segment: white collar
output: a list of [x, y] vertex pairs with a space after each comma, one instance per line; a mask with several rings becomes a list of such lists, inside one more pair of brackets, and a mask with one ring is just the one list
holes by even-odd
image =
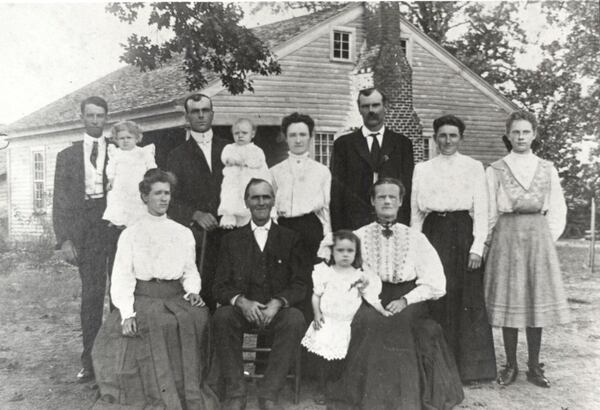
[[213, 133], [212, 128], [207, 131], [203, 133], [201, 132], [197, 132], [193, 130], [190, 130], [190, 134], [193, 139], [199, 144], [206, 144], [211, 142], [213, 137]]
[[361, 131], [364, 137], [369, 137], [373, 134], [375, 134], [383, 136], [385, 131], [385, 126], [383, 126], [377, 131], [373, 131], [369, 130], [366, 126], [363, 125], [361, 128]]
[[158, 216], [152, 214], [148, 212], [147, 211], [145, 215], [146, 219], [147, 219], [153, 222], [158, 222], [163, 221], [168, 219], [166, 213], [162, 215]]
[[291, 152], [289, 152], [289, 158], [293, 160], [304, 160], [309, 158], [309, 153], [307, 150], [305, 153], [301, 154], [295, 154]]
[[267, 223], [265, 225], [261, 226], [256, 225], [252, 219], [250, 223], [252, 232], [254, 232], [259, 228], [269, 231], [271, 229], [272, 221], [270, 218]]
[[511, 151], [507, 156], [508, 159], [519, 162], [520, 161], [525, 161], [530, 160], [536, 157], [531, 150], [527, 153], [517, 153], [513, 151]]
[[101, 145], [103, 144], [105, 140], [103, 136], [101, 136], [97, 138], [95, 138], [84, 132], [83, 140], [86, 145], [91, 145], [95, 142], [98, 142], [100, 146]]

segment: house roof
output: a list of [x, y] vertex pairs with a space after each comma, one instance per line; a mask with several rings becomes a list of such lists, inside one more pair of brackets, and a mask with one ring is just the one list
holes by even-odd
[[[79, 102], [90, 95], [101, 95], [107, 100], [112, 114], [136, 111], [146, 108], [172, 105], [189, 92], [182, 65], [182, 59], [173, 59], [155, 70], [142, 72], [137, 67], [126, 66], [111, 73], [14, 122], [7, 127], [7, 131], [22, 133], [27, 130], [42, 129], [49, 126], [66, 125], [79, 120]], [[331, 7], [325, 10], [253, 28], [252, 31], [273, 50], [315, 29], [316, 26], [342, 13], [360, 6], [360, 3], [333, 3]], [[499, 92], [434, 41], [404, 19], [402, 23], [408, 26], [428, 48], [449, 64], [455, 66], [465, 78], [500, 104], [514, 109], [514, 105]], [[372, 47], [362, 52], [355, 71], [369, 68], [378, 53], [378, 47]], [[219, 82], [218, 74], [207, 72], [208, 86]]]
[[[63, 97], [9, 125], [7, 129], [14, 132], [61, 124], [79, 120], [79, 102], [90, 95], [99, 95], [106, 99], [109, 105], [111, 114], [171, 103], [189, 92], [183, 70], [183, 61], [175, 58], [155, 70], [144, 72], [133, 66], [125, 66]], [[267, 44], [271, 50], [320, 23], [347, 9], [356, 7], [357, 3], [334, 3], [331, 7], [325, 10], [253, 28], [254, 34]], [[206, 76], [209, 84], [218, 80], [218, 75], [207, 71]]]

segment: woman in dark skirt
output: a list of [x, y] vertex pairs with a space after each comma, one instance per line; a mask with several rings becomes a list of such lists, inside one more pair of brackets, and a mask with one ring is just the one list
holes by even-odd
[[483, 291], [482, 255], [487, 233], [487, 190], [484, 169], [480, 162], [459, 153], [465, 128], [463, 121], [451, 114], [436, 119], [433, 124], [435, 141], [438, 147], [439, 155], [430, 160], [416, 165], [413, 178], [411, 225], [424, 233], [437, 252], [442, 262], [446, 279], [446, 295], [438, 300], [428, 302], [432, 316], [442, 326], [447, 341], [456, 359], [462, 381], [472, 381], [496, 378], [496, 365], [492, 331], [487, 319]]
[[426, 301], [440, 298], [445, 292], [445, 280], [442, 265], [434, 249], [423, 234], [395, 221], [405, 189], [400, 181], [390, 178], [378, 180], [373, 189], [372, 200], [378, 220], [355, 231], [361, 242], [364, 268], [379, 275], [384, 285], [380, 296], [383, 306], [392, 314], [389, 318], [383, 316], [370, 306], [363, 304], [357, 313], [351, 325], [351, 340], [342, 377], [329, 388], [328, 409], [398, 410], [441, 409], [450, 409], [463, 400], [462, 386], [453, 357], [448, 349], [440, 326], [429, 317]]
[[93, 362], [102, 401], [138, 408], [156, 408], [198, 410], [219, 408], [218, 399], [205, 383], [209, 360], [209, 313], [200, 296], [201, 280], [195, 264], [195, 241], [189, 229], [167, 218], [166, 214], [175, 177], [171, 174], [157, 169], [147, 171], [139, 187], [149, 213], [124, 231], [119, 240], [112, 276], [111, 297], [116, 307], [102, 327], [93, 347]]
[[[309, 150], [311, 145], [314, 122], [310, 116], [296, 113], [283, 117], [282, 124], [282, 130], [289, 148], [289, 154], [288, 158], [270, 169], [276, 194], [275, 206], [278, 214], [278, 224], [294, 230], [300, 234], [306, 256], [310, 261], [317, 262], [317, 251], [325, 234], [331, 232], [329, 207], [330, 197], [331, 173], [326, 166], [309, 157]], [[307, 322], [312, 320], [311, 292], [308, 292], [303, 308]]]
[[484, 283], [486, 305], [491, 325], [502, 327], [507, 364], [499, 374], [497, 381], [502, 385], [510, 385], [519, 376], [516, 353], [519, 328], [525, 328], [528, 347], [528, 365], [527, 380], [540, 387], [551, 387], [539, 358], [543, 327], [567, 323], [571, 318], [562, 279], [555, 243], [564, 229], [566, 220], [566, 206], [557, 170], [551, 163], [532, 154], [531, 146], [536, 136], [537, 121], [534, 115], [528, 112], [513, 112], [507, 120], [506, 130], [511, 152], [503, 158], [491, 164], [486, 171], [489, 198], [490, 246], [486, 262], [486, 275]]

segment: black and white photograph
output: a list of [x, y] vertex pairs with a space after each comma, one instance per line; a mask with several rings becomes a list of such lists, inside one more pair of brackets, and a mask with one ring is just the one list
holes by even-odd
[[600, 408], [600, 94], [600, 0], [449, 1], [91, 2], [0, 2], [0, 342], [0, 409], [13, 410], [504, 410], [594, 410]]

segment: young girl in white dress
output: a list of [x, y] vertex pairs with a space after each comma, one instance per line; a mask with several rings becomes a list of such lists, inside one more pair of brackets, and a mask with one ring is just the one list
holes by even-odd
[[148, 212], [139, 194], [139, 185], [146, 171], [153, 168], [157, 168], [154, 155], [155, 151], [153, 144], [142, 147], [136, 145], [142, 140], [142, 133], [140, 128], [134, 121], [121, 121], [113, 126], [111, 130], [112, 141], [117, 145], [108, 144], [108, 162], [106, 168], [108, 183], [107, 206], [103, 218], [116, 227], [123, 227], [130, 226]]
[[246, 225], [250, 219], [250, 211], [245, 207], [244, 196], [244, 191], [249, 181], [253, 178], [258, 178], [271, 182], [271, 176], [266, 163], [264, 152], [252, 142], [256, 132], [256, 127], [249, 119], [241, 118], [232, 125], [232, 133], [235, 142], [226, 146], [222, 152], [221, 159], [224, 165], [220, 204], [218, 210], [218, 215], [221, 216], [220, 226], [229, 229]]
[[313, 284], [312, 304], [314, 313], [314, 319], [301, 343], [311, 352], [319, 356], [319, 391], [314, 401], [320, 404], [324, 404], [325, 383], [332, 368], [346, 357], [351, 335], [351, 323], [364, 298], [369, 304], [384, 316], [391, 316], [390, 312], [384, 309], [379, 298], [383, 283], [378, 276], [361, 270], [362, 266], [360, 239], [349, 230], [341, 230], [324, 237], [318, 256], [328, 261], [315, 266], [312, 274]]

